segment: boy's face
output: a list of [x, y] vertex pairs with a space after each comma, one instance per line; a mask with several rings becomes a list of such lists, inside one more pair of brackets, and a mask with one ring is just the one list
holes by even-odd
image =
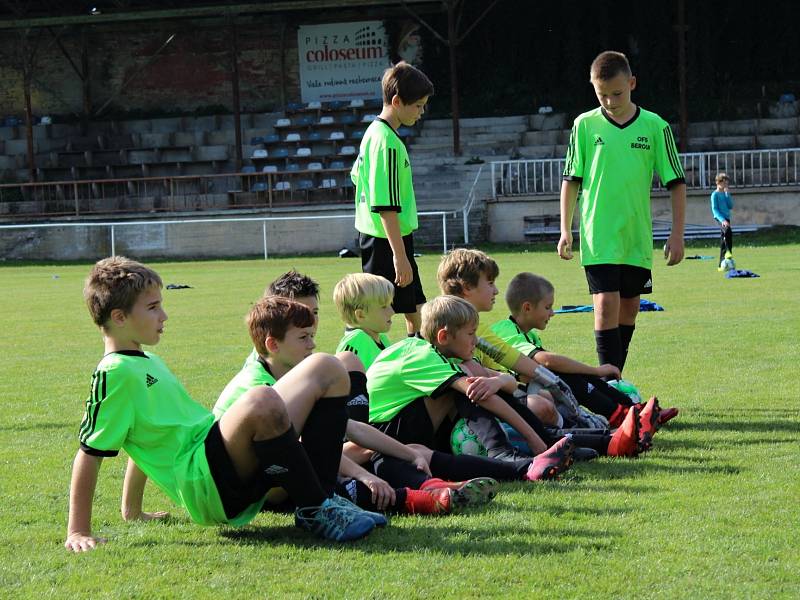
[[495, 302], [495, 298], [498, 294], [498, 290], [493, 279], [489, 280], [485, 273], [481, 273], [477, 286], [473, 288], [464, 285], [464, 291], [463, 298], [473, 305], [475, 309], [481, 312], [491, 311]]
[[395, 95], [392, 101], [392, 105], [396, 116], [402, 125], [410, 127], [414, 125], [424, 114], [426, 105], [428, 101], [428, 96], [409, 104], [403, 103], [399, 96]]
[[374, 333], [382, 333], [386, 332], [390, 329], [392, 317], [395, 314], [390, 302], [385, 303], [387, 304], [375, 303], [369, 306], [365, 309], [360, 309], [356, 311], [356, 316], [358, 321], [357, 325], [363, 330]]
[[267, 338], [273, 342], [271, 349], [268, 343], [268, 348], [270, 352], [270, 357], [278, 361], [289, 368], [296, 366], [305, 358], [311, 354], [316, 346], [314, 339], [315, 338], [316, 326], [301, 328], [290, 326], [283, 340], [278, 340], [275, 338]]
[[607, 80], [603, 80], [592, 78], [591, 82], [600, 105], [613, 117], [624, 117], [631, 108], [631, 92], [636, 86], [636, 78], [633, 76], [629, 76], [624, 73], [619, 73], [612, 78]]
[[477, 340], [476, 333], [478, 322], [468, 324], [453, 332], [446, 329], [440, 330], [437, 340], [438, 342], [437, 347], [447, 358], [458, 358], [466, 361], [473, 358]]
[[308, 307], [312, 311], [314, 318], [314, 327], [315, 333], [319, 323], [319, 302], [317, 296], [305, 296], [303, 297], [295, 297], [293, 300]]
[[168, 317], [162, 306], [162, 296], [160, 288], [156, 286], [150, 286], [139, 295], [130, 312], [126, 316], [120, 310], [115, 318], [116, 311], [112, 311], [113, 335], [122, 342], [128, 342], [131, 348], [140, 349], [142, 345], [152, 346], [158, 343], [164, 328], [164, 323]]
[[554, 293], [551, 292], [545, 295], [539, 302], [532, 306], [529, 316], [529, 321], [535, 329], [544, 330], [554, 313], [552, 308], [554, 303]]

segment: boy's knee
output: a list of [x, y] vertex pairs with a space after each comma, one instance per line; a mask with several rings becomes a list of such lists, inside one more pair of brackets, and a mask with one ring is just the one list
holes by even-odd
[[348, 370], [340, 360], [335, 356], [323, 353], [315, 353], [304, 360], [302, 364], [313, 373], [314, 380], [319, 382], [322, 387], [327, 389], [336, 388], [335, 395], [349, 393], [350, 385], [350, 379], [348, 374]]
[[348, 351], [344, 351], [336, 354], [336, 357], [342, 364], [348, 372], [354, 371], [357, 372], [365, 373], [365, 369], [363, 364], [355, 353]]
[[552, 426], [556, 426], [559, 421], [559, 414], [554, 403], [550, 400], [540, 395], [529, 395], [527, 404], [529, 408], [545, 425]]
[[252, 421], [261, 432], [278, 434], [287, 430], [291, 424], [284, 402], [275, 390], [267, 386], [260, 386], [249, 390], [238, 400], [246, 406], [248, 419]]

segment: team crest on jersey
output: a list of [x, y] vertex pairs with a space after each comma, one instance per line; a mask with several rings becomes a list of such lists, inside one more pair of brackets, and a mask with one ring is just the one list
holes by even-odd
[[644, 136], [638, 136], [636, 141], [631, 143], [631, 148], [634, 149], [650, 150], [651, 147], [649, 141], [648, 137]]
[[595, 133], [594, 138], [594, 146], [604, 145], [604, 142], [601, 136]]

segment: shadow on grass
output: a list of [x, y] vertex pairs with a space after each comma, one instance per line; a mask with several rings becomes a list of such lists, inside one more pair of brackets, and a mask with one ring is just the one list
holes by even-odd
[[795, 434], [800, 430], [800, 425], [797, 420], [793, 421], [787, 418], [772, 420], [732, 420], [714, 419], [692, 422], [683, 422], [670, 424], [670, 430], [677, 432], [686, 431], [718, 431], [742, 433], [764, 433], [787, 432]]
[[38, 431], [55, 430], [69, 428], [77, 429], [74, 423], [40, 422], [42, 423], [20, 423], [0, 426], [0, 432], [4, 432], [11, 431], [15, 432], [32, 431]]
[[257, 545], [273, 543], [282, 543], [303, 548], [331, 548], [364, 552], [416, 553], [427, 550], [458, 556], [479, 555], [533, 555], [545, 553], [567, 553], [575, 551], [598, 551], [610, 549], [619, 535], [605, 530], [538, 528], [521, 526], [505, 527], [494, 524], [485, 528], [461, 527], [456, 524], [432, 527], [415, 521], [412, 528], [390, 526], [384, 530], [375, 530], [366, 539], [353, 543], [337, 543], [315, 538], [308, 533], [292, 527], [250, 527], [243, 529], [221, 531], [221, 536], [238, 545]]

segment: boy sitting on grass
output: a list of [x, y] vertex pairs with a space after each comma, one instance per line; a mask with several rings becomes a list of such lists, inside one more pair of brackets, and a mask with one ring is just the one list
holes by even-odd
[[[324, 491], [307, 452], [299, 442], [286, 408], [293, 404], [301, 389], [320, 403], [343, 404], [350, 386], [345, 371], [339, 367], [296, 388], [291, 384], [273, 388], [262, 387], [251, 390], [217, 423], [212, 413], [193, 400], [159, 357], [142, 349], [159, 342], [167, 316], [162, 306], [162, 280], [152, 269], [123, 257], [112, 257], [97, 262], [85, 283], [84, 294], [91, 317], [104, 336], [104, 356], [96, 368], [79, 433], [80, 448], [73, 463], [66, 548], [72, 552], [88, 551], [106, 540], [94, 536], [90, 525], [93, 500], [102, 459], [124, 450], [135, 464], [126, 478], [126, 492], [139, 507], [146, 478], [152, 479], [161, 490], [177, 504], [186, 509], [193, 521], [203, 525], [226, 524], [238, 526], [250, 522], [259, 512], [268, 488], [282, 486], [297, 504], [296, 524], [328, 539], [340, 541], [361, 538], [374, 528], [374, 521], [337, 505]], [[329, 448], [321, 448], [320, 454], [336, 454], [341, 438]]]
[[[521, 432], [532, 449], [538, 454], [534, 459], [518, 456], [504, 460], [474, 456], [454, 456], [440, 452], [433, 452], [430, 462], [432, 474], [447, 479], [459, 479], [464, 470], [503, 480], [525, 479], [529, 480], [552, 479], [568, 468], [572, 461], [573, 444], [567, 435], [549, 449], [529, 424], [495, 393], [501, 389], [516, 388], [516, 382], [508, 374], [491, 377], [471, 377], [451, 359], [471, 361], [475, 347], [478, 314], [468, 302], [452, 296], [440, 296], [423, 305], [421, 332], [424, 339], [412, 337], [401, 340], [380, 353], [367, 372], [370, 422], [387, 434], [405, 444], [420, 444], [429, 448], [436, 448], [438, 430], [453, 411], [470, 422], [495, 422], [495, 416], [506, 421]], [[508, 442], [501, 430], [499, 438], [484, 437], [483, 442], [491, 457], [507, 452]]]
[[[336, 490], [341, 496], [351, 497], [358, 506], [373, 509], [420, 514], [443, 514], [466, 504], [488, 501], [494, 494], [496, 484], [490, 481], [454, 483], [431, 478], [427, 459], [424, 453], [399, 443], [367, 424], [348, 420], [344, 414], [346, 422], [345, 430], [348, 437], [362, 446], [377, 450], [405, 464], [404, 473], [412, 472], [414, 490], [405, 485], [395, 489], [343, 456], [339, 465], [340, 472], [353, 480], [340, 486], [335, 479], [324, 482], [328, 491]], [[320, 368], [326, 368], [317, 358], [327, 355], [311, 353], [315, 349], [314, 337], [316, 328], [311, 310], [303, 304], [279, 296], [267, 296], [258, 301], [249, 312], [247, 319], [250, 336], [258, 354], [258, 359], [247, 364], [229, 383], [221, 394], [214, 408], [215, 415], [221, 416], [235, 404], [242, 394], [257, 386], [271, 386], [290, 377], [301, 381], [318, 377]], [[319, 430], [309, 431], [306, 419], [306, 427], [298, 426], [304, 444], [312, 442], [312, 436], [319, 435]], [[370, 512], [380, 526], [386, 523], [385, 518]], [[337, 433], [341, 448], [342, 434]], [[324, 420], [318, 427], [327, 426]], [[294, 411], [290, 408], [290, 416], [294, 416]]]
[[[594, 412], [607, 418], [611, 427], [615, 428], [621, 425], [632, 404], [627, 395], [608, 385], [603, 377], [619, 378], [619, 369], [610, 364], [593, 367], [565, 356], [546, 351], [536, 330], [544, 330], [553, 314], [554, 288], [548, 280], [535, 274], [525, 272], [517, 275], [510, 281], [506, 293], [506, 302], [511, 313], [509, 317], [492, 325], [491, 330], [507, 343], [558, 375], [572, 390], [579, 402]], [[678, 408], [660, 409], [654, 397], [642, 411], [640, 440], [646, 447], [650, 444], [653, 432], [649, 422], [653, 409], [657, 414], [656, 424], [661, 425], [678, 414]]]

